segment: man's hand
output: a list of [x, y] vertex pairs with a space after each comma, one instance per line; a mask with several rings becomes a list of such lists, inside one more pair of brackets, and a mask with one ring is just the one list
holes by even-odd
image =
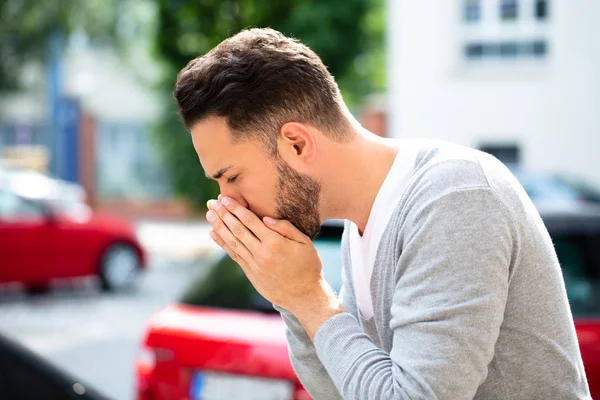
[[234, 200], [226, 197], [221, 197], [219, 201], [209, 200], [207, 218], [213, 228], [210, 234], [213, 240], [228, 253], [231, 258], [239, 264], [252, 284], [261, 295], [271, 302], [289, 311], [299, 319], [312, 339], [320, 326], [332, 315], [344, 312], [335, 294], [323, 277], [321, 261], [312, 241], [286, 220], [276, 220], [266, 217], [262, 220]]

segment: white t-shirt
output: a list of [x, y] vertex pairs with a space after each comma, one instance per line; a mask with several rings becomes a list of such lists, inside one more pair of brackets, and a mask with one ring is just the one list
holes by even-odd
[[358, 309], [362, 317], [368, 320], [373, 316], [373, 308], [370, 287], [371, 276], [374, 268], [375, 259], [381, 238], [387, 226], [388, 222], [413, 174], [418, 148], [407, 141], [402, 141], [392, 166], [378, 192], [372, 207], [363, 235], [361, 236], [355, 223], [350, 223], [350, 236], [351, 266], [353, 281], [353, 285], [356, 297]]

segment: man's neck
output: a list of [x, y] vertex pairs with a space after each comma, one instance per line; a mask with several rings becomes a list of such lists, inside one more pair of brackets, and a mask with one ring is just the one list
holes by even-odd
[[361, 234], [364, 232], [373, 204], [382, 185], [392, 166], [398, 150], [398, 144], [390, 139], [384, 139], [367, 132], [360, 132], [353, 141], [349, 143], [336, 161], [335, 172], [328, 177], [329, 182], [324, 186], [331, 188], [327, 194], [328, 218], [348, 219], [356, 224]]

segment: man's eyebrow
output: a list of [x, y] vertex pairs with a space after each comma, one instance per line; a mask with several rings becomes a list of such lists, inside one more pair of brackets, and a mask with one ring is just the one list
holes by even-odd
[[205, 172], [206, 177], [212, 179], [217, 180], [221, 178], [226, 171], [227, 173], [227, 171], [234, 166], [230, 165], [219, 169], [216, 173], [216, 174], [211, 177]]

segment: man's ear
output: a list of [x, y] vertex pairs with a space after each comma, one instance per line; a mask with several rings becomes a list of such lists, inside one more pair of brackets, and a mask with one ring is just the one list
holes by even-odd
[[289, 157], [293, 159], [298, 157], [306, 161], [312, 161], [316, 155], [316, 145], [314, 133], [310, 128], [303, 124], [294, 122], [290, 122], [285, 124], [281, 127], [279, 141], [279, 152], [285, 158]]

